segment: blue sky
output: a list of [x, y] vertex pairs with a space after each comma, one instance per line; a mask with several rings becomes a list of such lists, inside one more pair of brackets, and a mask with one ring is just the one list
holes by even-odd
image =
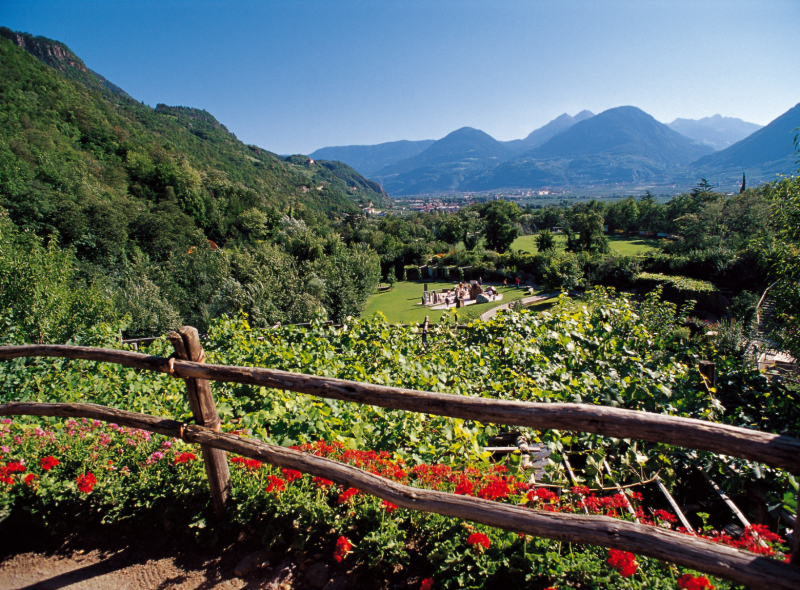
[[520, 138], [562, 113], [588, 109], [596, 113], [620, 105], [636, 105], [663, 122], [719, 114], [765, 124], [800, 102], [800, 79], [797, 75], [799, 0], [638, 0], [634, 1], [538, 0], [437, 1], [433, 0], [265, 0], [260, 2], [96, 1], [51, 2], [32, 0], [0, 0], [0, 25], [65, 42], [90, 67], [144, 102], [205, 108], [244, 141], [282, 154], [309, 153], [323, 146], [377, 143], [402, 139], [437, 139], [464, 125], [478, 128], [501, 140]]

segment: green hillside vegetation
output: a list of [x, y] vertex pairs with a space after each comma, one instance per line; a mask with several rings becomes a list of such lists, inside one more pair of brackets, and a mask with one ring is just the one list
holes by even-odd
[[[0, 209], [5, 210], [4, 228], [13, 243], [28, 230], [47, 248], [66, 246], [76, 268], [73, 279], [100, 286], [114, 300], [118, 315], [130, 315], [128, 335], [155, 335], [181, 322], [191, 322], [201, 328], [219, 314], [247, 308], [257, 325], [280, 321], [305, 321], [318, 312], [339, 318], [359, 313], [378, 277], [375, 254], [357, 246], [347, 247], [329, 228], [331, 218], [358, 213], [358, 203], [383, 202], [381, 188], [340, 163], [312, 162], [306, 157], [284, 158], [241, 142], [210, 114], [198, 109], [160, 105], [155, 110], [87, 80], [82, 63], [69, 58], [61, 71], [51, 68], [6, 39], [0, 39]], [[46, 55], [54, 48], [67, 52], [63, 45], [27, 36], [28, 48]]]

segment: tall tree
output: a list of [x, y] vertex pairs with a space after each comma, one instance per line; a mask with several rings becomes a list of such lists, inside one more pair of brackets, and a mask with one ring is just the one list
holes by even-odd
[[484, 236], [488, 247], [502, 253], [508, 250], [519, 234], [519, 229], [515, 223], [521, 213], [520, 208], [514, 203], [501, 200], [489, 203], [484, 210], [484, 217], [485, 223]]

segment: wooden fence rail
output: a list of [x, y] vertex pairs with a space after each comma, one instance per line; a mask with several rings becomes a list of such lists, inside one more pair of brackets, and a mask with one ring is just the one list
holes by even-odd
[[800, 570], [777, 560], [760, 556], [702, 539], [660, 528], [602, 516], [547, 512], [470, 497], [407, 486], [332, 460], [234, 435], [218, 433], [212, 429], [196, 425], [187, 425], [178, 421], [89, 404], [8, 403], [0, 405], [0, 415], [22, 415], [80, 417], [105, 421], [183, 439], [187, 442], [220, 449], [276, 466], [300, 471], [358, 489], [408, 509], [435, 513], [468, 520], [519, 533], [568, 542], [589, 544], [629, 551], [695, 569], [756, 588], [795, 590], [800, 587]]
[[[0, 359], [27, 357], [57, 357], [115, 363], [134, 368], [166, 373], [187, 381], [188, 390], [205, 380], [251, 384], [374, 406], [475, 420], [488, 423], [588, 432], [618, 438], [632, 438], [715, 452], [759, 462], [800, 474], [800, 440], [732, 426], [658, 414], [579, 404], [521, 402], [432, 393], [266, 369], [204, 364], [201, 349], [179, 350], [193, 335], [173, 334], [177, 357], [165, 358], [126, 351], [57, 345], [0, 346]], [[206, 453], [228, 451], [281, 467], [295, 469], [357, 488], [406, 508], [453, 516], [521, 533], [564, 541], [590, 544], [630, 551], [699, 570], [757, 588], [800, 588], [800, 568], [694, 537], [608, 517], [552, 513], [402, 485], [337, 462], [216, 431], [219, 423], [193, 411], [198, 421], [208, 425], [188, 425], [172, 420], [88, 404], [0, 403], [0, 415], [30, 415], [92, 418], [143, 429], [200, 444]], [[797, 563], [797, 518], [792, 561]]]
[[784, 469], [800, 476], [800, 439], [693, 419], [586, 404], [524, 402], [426, 392], [262, 368], [215, 365], [147, 355], [128, 351], [61, 345], [26, 345], [22, 346], [0, 346], [0, 359], [23, 357], [60, 357], [121, 364], [129, 367], [165, 373], [184, 379], [200, 379], [247, 384], [303, 393], [320, 397], [388, 408], [474, 420], [482, 422], [545, 429], [573, 430], [617, 438], [630, 438], [703, 450], [734, 456]]

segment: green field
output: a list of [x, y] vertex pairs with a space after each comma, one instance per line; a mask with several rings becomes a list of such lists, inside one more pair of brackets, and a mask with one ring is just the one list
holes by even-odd
[[[631, 237], [615, 237], [609, 236], [609, 245], [612, 250], [628, 255], [642, 254], [655, 249], [659, 248], [659, 240]], [[512, 244], [511, 248], [515, 250], [522, 250], [534, 254], [538, 252], [535, 242], [536, 235], [519, 236]], [[558, 250], [564, 250], [566, 243], [566, 237], [563, 233], [555, 236], [556, 244]]]
[[[423, 293], [424, 282], [417, 282], [405, 281], [396, 283], [391, 290], [373, 295], [369, 300], [366, 308], [362, 315], [366, 318], [372, 317], [376, 312], [382, 312], [389, 323], [408, 323], [423, 322], [426, 314], [432, 322], [438, 321], [446, 310], [432, 310], [428, 307], [417, 305], [420, 301]], [[527, 290], [501, 286], [497, 289], [504, 296], [502, 301], [483, 304], [475, 304], [458, 310], [459, 321], [466, 321], [476, 319], [484, 312], [496, 306], [511, 302], [526, 296]], [[452, 288], [453, 282], [428, 282], [428, 289]]]

